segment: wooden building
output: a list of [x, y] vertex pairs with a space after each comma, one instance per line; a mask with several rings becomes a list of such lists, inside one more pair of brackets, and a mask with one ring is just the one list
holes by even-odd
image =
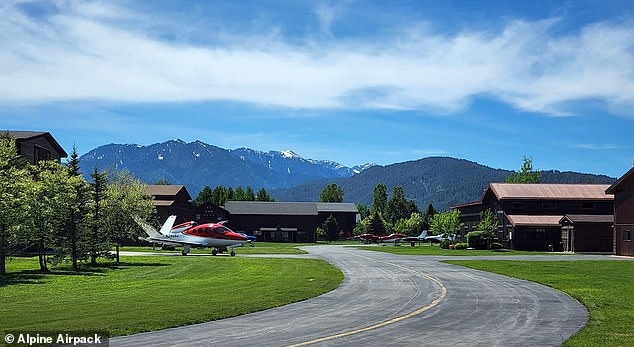
[[194, 220], [194, 210], [191, 202], [192, 198], [186, 189], [183, 185], [147, 185], [147, 193], [152, 196], [155, 207], [157, 211], [158, 217], [161, 224], [171, 215], [177, 215], [176, 224]]
[[1, 134], [5, 134], [15, 139], [18, 153], [17, 154], [24, 157], [29, 163], [34, 164], [41, 160], [55, 160], [60, 162], [62, 158], [66, 158], [67, 154], [64, 150], [49, 132], [15, 131], [6, 131]]
[[355, 226], [358, 219], [358, 211], [355, 204], [349, 203], [284, 202], [227, 201], [224, 207], [228, 213], [229, 226], [234, 230], [257, 236], [257, 241], [292, 242], [317, 242], [316, 230], [331, 214], [336, 218], [341, 229], [344, 233], [351, 233]]
[[[453, 206], [461, 212], [461, 221], [464, 225], [459, 237], [463, 238], [467, 233], [476, 229], [481, 212], [490, 209], [498, 220], [499, 226], [497, 237], [506, 247], [521, 250], [545, 251], [549, 250], [560, 251], [565, 249], [562, 243], [562, 230], [560, 222], [565, 215], [595, 215], [612, 216], [614, 207], [613, 197], [604, 193], [610, 185], [592, 184], [529, 184], [507, 183], [491, 183], [485, 191], [480, 201]], [[593, 244], [592, 240], [582, 241], [586, 233], [579, 233], [575, 240], [587, 251], [603, 252], [604, 247], [599, 244]], [[603, 234], [598, 239], [609, 237], [609, 233], [602, 222], [593, 226], [595, 232]], [[594, 219], [586, 222], [591, 224], [595, 223]]]
[[614, 217], [611, 215], [566, 215], [559, 220], [561, 227], [561, 239], [563, 251], [570, 252], [590, 252], [613, 253], [613, 222]]
[[632, 233], [634, 230], [634, 167], [624, 175], [605, 191], [614, 196], [614, 242], [615, 255], [634, 256], [634, 245], [632, 241]]

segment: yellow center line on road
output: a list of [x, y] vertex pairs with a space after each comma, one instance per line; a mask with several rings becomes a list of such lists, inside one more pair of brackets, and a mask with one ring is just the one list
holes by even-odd
[[380, 328], [418, 315], [436, 306], [446, 297], [447, 291], [446, 287], [439, 280], [432, 276], [423, 273], [419, 271], [396, 264], [387, 261], [379, 260], [357, 254], [353, 254], [356, 256], [391, 265], [414, 273], [435, 283], [440, 289], [440, 295], [434, 299], [431, 303], [409, 313], [369, 326], [328, 336], [296, 344], [290, 345], [287, 347], [298, 347], [331, 340], [364, 332]]

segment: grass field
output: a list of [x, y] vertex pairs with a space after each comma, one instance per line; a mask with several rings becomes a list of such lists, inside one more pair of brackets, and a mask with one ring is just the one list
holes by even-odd
[[[237, 254], [306, 254], [306, 252], [295, 247], [311, 245], [316, 245], [312, 243], [283, 243], [261, 242], [257, 242], [254, 247], [247, 246], [236, 248], [235, 250]], [[150, 252], [175, 252], [180, 253], [182, 249], [179, 247], [175, 250], [162, 250], [158, 247], [154, 250], [149, 246], [125, 246], [120, 248], [121, 251]], [[198, 254], [211, 254], [211, 249], [196, 249], [192, 248], [189, 253]]]
[[437, 245], [429, 244], [418, 245], [414, 247], [409, 245], [394, 246], [392, 243], [384, 246], [380, 245], [370, 245], [356, 247], [360, 249], [384, 252], [395, 254], [408, 255], [424, 255], [447, 256], [482, 256], [505, 255], [560, 255], [565, 256], [566, 254], [561, 253], [526, 251], [518, 251], [505, 249], [495, 250], [467, 250], [469, 249], [457, 250], [445, 249], [441, 248]]
[[544, 284], [560, 290], [568, 294], [582, 303], [588, 308], [590, 315], [590, 320], [586, 328], [566, 342], [564, 346], [634, 346], [634, 330], [632, 326], [634, 319], [634, 263], [629, 261], [569, 261], [563, 262], [541, 261], [446, 261], [449, 263], [524, 279]]
[[79, 274], [72, 273], [66, 268], [55, 268], [51, 274], [41, 274], [32, 270], [38, 268], [37, 258], [13, 258], [8, 264], [9, 275], [0, 281], [0, 329], [19, 331], [106, 331], [112, 336], [159, 329], [236, 316], [311, 298], [334, 289], [342, 282], [343, 276], [341, 272], [324, 261], [315, 259], [287, 259], [211, 257], [122, 257], [122, 264], [114, 266], [113, 262]]
[[[307, 252], [297, 248], [303, 246], [328, 245], [358, 245], [359, 241], [337, 241], [329, 243], [322, 241], [315, 243], [289, 243], [267, 242], [255, 242], [255, 247], [248, 246], [236, 248], [235, 250], [237, 254], [307, 254]], [[149, 246], [125, 246], [120, 248], [121, 251], [148, 252], [159, 252], [180, 253], [182, 249], [180, 247], [175, 250], [161, 250], [160, 247], [153, 249]], [[196, 249], [192, 248], [189, 253], [198, 254], [211, 254], [211, 249]]]

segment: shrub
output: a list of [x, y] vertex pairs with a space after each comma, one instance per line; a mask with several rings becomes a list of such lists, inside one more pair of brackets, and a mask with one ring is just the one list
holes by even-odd
[[459, 250], [466, 249], [470, 246], [469, 245], [468, 243], [457, 243], [453, 245], [453, 249]]
[[475, 249], [482, 250], [487, 249], [487, 241], [492, 239], [495, 236], [491, 233], [486, 231], [471, 231], [466, 236], [469, 246]]
[[500, 243], [498, 242], [494, 242], [490, 244], [489, 247], [492, 250], [496, 250], [504, 248], [502, 247], [504, 246]]
[[444, 240], [440, 242], [439, 247], [445, 249], [449, 249], [450, 244], [451, 246], [451, 241], [447, 240]]

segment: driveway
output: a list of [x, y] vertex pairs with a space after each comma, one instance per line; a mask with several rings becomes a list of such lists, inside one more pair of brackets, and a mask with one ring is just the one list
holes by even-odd
[[[535, 283], [439, 262], [448, 257], [405, 256], [338, 246], [304, 246], [311, 256], [322, 258], [341, 269], [346, 277], [340, 288], [310, 300], [233, 318], [110, 339], [111, 346], [171, 346], [175, 345], [266, 346], [342, 346], [428, 345], [434, 346], [558, 346], [585, 325], [588, 317], [586, 308], [562, 292]], [[250, 287], [248, 295], [266, 295]], [[574, 260], [574, 256], [556, 258]]]

